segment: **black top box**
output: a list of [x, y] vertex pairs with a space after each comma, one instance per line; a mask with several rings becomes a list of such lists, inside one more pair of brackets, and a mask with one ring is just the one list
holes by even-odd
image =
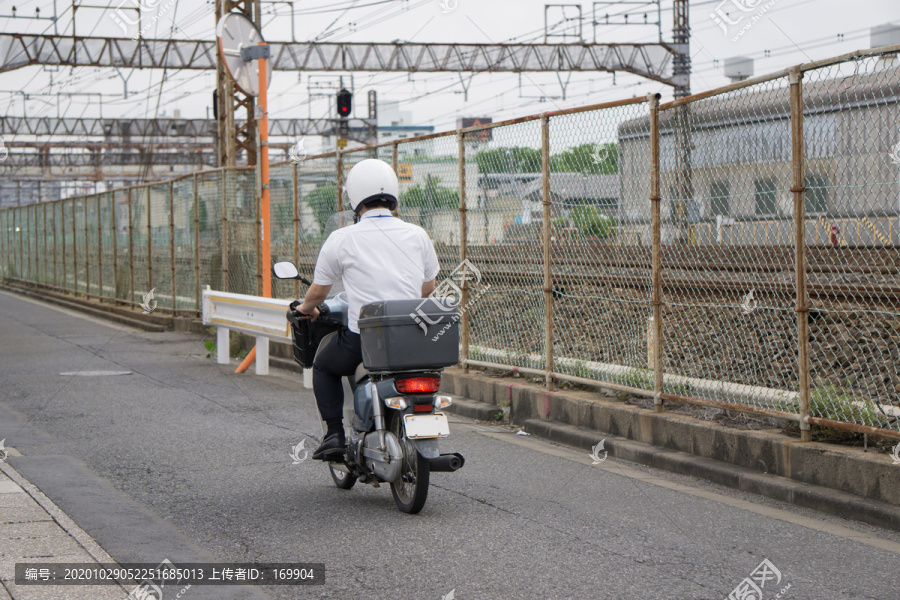
[[364, 367], [371, 371], [397, 371], [441, 368], [457, 364], [459, 359], [459, 334], [458, 330], [459, 314], [454, 301], [449, 298], [426, 298], [380, 301], [363, 306], [360, 312], [359, 324]]

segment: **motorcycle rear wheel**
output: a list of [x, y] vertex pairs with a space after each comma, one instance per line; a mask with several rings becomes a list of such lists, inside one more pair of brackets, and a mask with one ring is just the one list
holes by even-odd
[[430, 476], [430, 466], [428, 460], [422, 457], [406, 435], [402, 413], [395, 413], [391, 426], [391, 430], [396, 436], [403, 452], [403, 461], [399, 480], [390, 484], [393, 497], [400, 511], [410, 514], [416, 514], [422, 510], [427, 499]]

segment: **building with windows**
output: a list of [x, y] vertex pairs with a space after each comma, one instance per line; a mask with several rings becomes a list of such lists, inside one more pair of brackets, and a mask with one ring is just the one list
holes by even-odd
[[[722, 238], [721, 231], [713, 231], [717, 221], [737, 230], [747, 223], [764, 224], [765, 237], [754, 234], [755, 243], [783, 243], [790, 239], [793, 215], [790, 106], [788, 85], [782, 80], [766, 84], [765, 89], [749, 88], [660, 112], [660, 152], [663, 240], [676, 238], [687, 229], [697, 244]], [[900, 140], [896, 134], [900, 123], [900, 70], [889, 63], [881, 63], [870, 72], [837, 79], [803, 80], [807, 239], [825, 242], [828, 228], [835, 224], [844, 231], [847, 244], [869, 244], [887, 237], [897, 243], [897, 221], [900, 210], [899, 166], [891, 161], [888, 140]], [[649, 227], [649, 117], [621, 123], [618, 130], [621, 189], [621, 221], [626, 225]], [[690, 135], [685, 144], [677, 125], [686, 121]], [[859, 219], [865, 224], [858, 235], [852, 233]], [[684, 110], [682, 121], [676, 113]]]

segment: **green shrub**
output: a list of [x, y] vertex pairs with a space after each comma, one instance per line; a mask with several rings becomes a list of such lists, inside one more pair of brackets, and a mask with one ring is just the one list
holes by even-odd
[[[826, 385], [813, 388], [810, 393], [810, 416], [843, 422], [860, 424], [877, 427], [885, 426], [886, 417], [866, 399], [856, 398], [841, 386], [833, 385]], [[854, 404], [858, 402], [863, 405]]]
[[574, 225], [580, 232], [585, 237], [606, 238], [614, 235], [617, 224], [617, 220], [613, 217], [605, 215], [595, 207], [587, 205], [580, 205], [573, 210], [571, 214], [571, 218]]

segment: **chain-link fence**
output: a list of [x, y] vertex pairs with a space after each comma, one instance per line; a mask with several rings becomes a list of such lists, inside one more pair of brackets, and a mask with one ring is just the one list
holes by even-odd
[[[655, 96], [581, 108], [275, 164], [270, 169], [270, 240], [272, 260], [291, 260], [310, 278], [331, 216], [347, 207], [340, 197], [348, 171], [362, 159], [376, 157], [393, 164], [400, 181], [400, 217], [424, 228], [435, 242], [445, 291], [456, 288], [461, 296], [461, 359], [464, 366], [508, 368], [554, 380], [591, 383], [653, 398], [659, 411], [671, 399], [778, 416], [796, 421], [808, 440], [810, 423], [896, 436], [900, 430], [900, 349], [900, 223], [900, 70], [887, 50], [821, 61], [661, 105]], [[257, 295], [262, 291], [261, 216], [254, 168], [210, 170], [170, 181], [0, 210], [0, 272], [5, 277], [133, 307], [155, 303], [163, 311], [198, 311], [201, 287]], [[294, 299], [304, 292], [298, 282], [273, 281], [273, 296]]]

